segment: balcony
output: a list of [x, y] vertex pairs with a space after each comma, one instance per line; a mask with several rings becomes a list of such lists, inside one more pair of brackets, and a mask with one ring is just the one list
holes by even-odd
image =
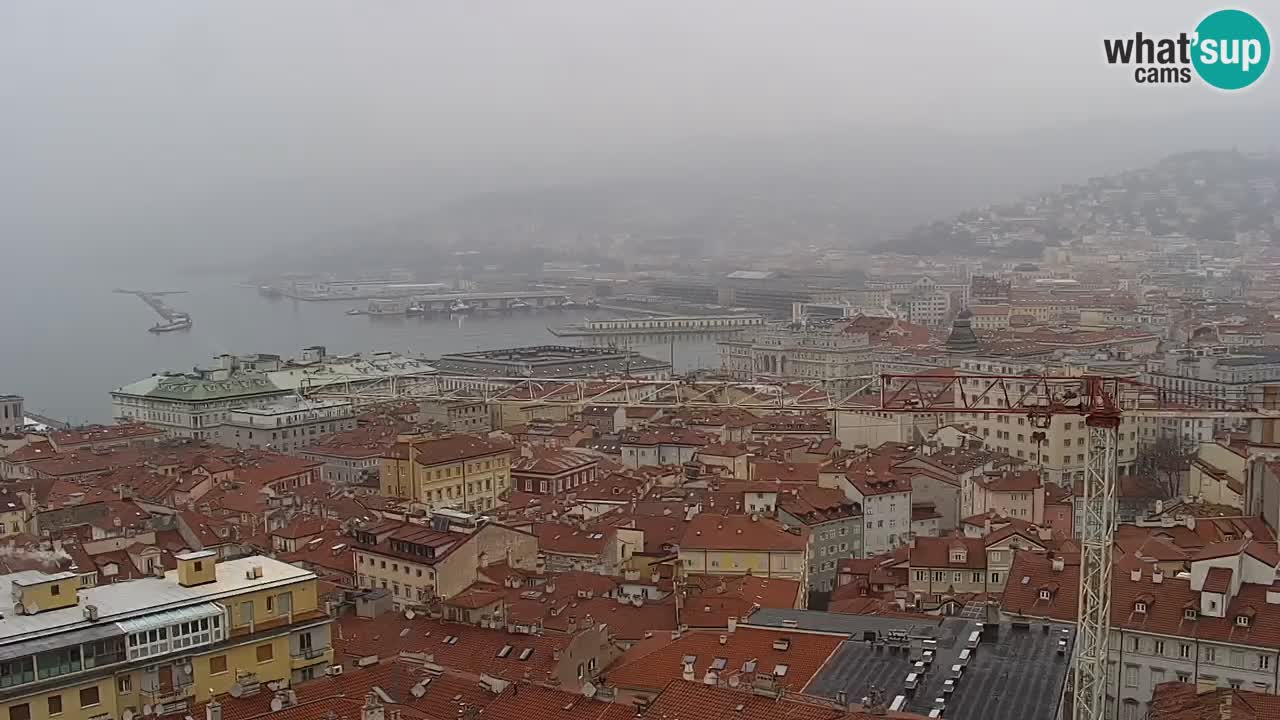
[[291, 669], [299, 669], [324, 662], [330, 662], [332, 655], [332, 647], [313, 647], [297, 649], [291, 652]]
[[171, 686], [159, 686], [151, 687], [144, 685], [141, 689], [141, 694], [148, 699], [149, 704], [156, 705], [184, 704], [194, 696], [194, 682], [188, 682], [184, 684], [175, 684]]

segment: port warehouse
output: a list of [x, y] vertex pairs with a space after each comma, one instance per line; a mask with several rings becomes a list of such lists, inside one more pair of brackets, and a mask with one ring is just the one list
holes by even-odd
[[513, 302], [520, 301], [532, 308], [553, 308], [563, 306], [571, 298], [566, 292], [544, 291], [455, 293], [423, 295], [414, 294], [398, 298], [371, 298], [368, 310], [369, 314], [405, 314], [411, 305], [415, 305], [425, 312], [448, 312], [455, 303], [464, 303], [472, 309], [481, 311], [490, 310], [498, 311], [508, 309]]
[[548, 329], [556, 336], [639, 333], [655, 332], [676, 334], [715, 331], [735, 331], [764, 326], [765, 317], [755, 314], [736, 314], [732, 315], [672, 316], [588, 320], [582, 324]]

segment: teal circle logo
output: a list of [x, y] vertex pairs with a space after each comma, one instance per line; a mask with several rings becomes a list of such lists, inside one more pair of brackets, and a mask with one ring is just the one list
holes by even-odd
[[1224, 90], [1238, 90], [1249, 86], [1260, 78], [1268, 65], [1270, 50], [1269, 36], [1263, 24], [1250, 14], [1240, 10], [1219, 10], [1204, 18], [1196, 28], [1196, 37], [1192, 60], [1197, 73], [1209, 85]]

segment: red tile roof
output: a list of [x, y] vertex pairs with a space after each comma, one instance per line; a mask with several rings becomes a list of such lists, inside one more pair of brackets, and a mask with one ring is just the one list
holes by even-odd
[[1206, 592], [1225, 594], [1230, 593], [1233, 575], [1233, 570], [1229, 568], [1214, 567], [1209, 569], [1204, 582], [1203, 589]]
[[530, 456], [521, 455], [516, 457], [511, 464], [511, 473], [516, 474], [526, 474], [551, 476], [582, 471], [598, 464], [598, 456], [587, 451], [574, 449], [539, 449], [533, 449]]
[[[788, 666], [781, 685], [791, 692], [801, 691], [841, 645], [846, 636], [739, 626], [734, 633], [723, 633], [726, 637], [724, 645], [720, 644], [721, 633], [691, 630], [675, 640], [655, 638], [655, 644], [640, 644], [624, 655], [609, 673], [610, 681], [620, 687], [642, 689], [660, 689], [683, 677], [685, 657], [694, 656], [693, 668], [697, 681], [701, 680], [716, 658], [725, 658], [725, 673], [739, 672], [748, 661], [756, 661], [756, 673], [772, 673], [777, 666], [784, 664]], [[785, 641], [786, 649], [780, 649]]]
[[777, 501], [777, 507], [807, 525], [816, 524], [861, 515], [862, 510], [858, 503], [848, 499], [844, 492], [835, 488], [826, 488], [815, 486], [802, 486], [793, 492], [780, 494]]
[[712, 576], [701, 575], [685, 577], [687, 597], [680, 617], [682, 622], [692, 628], [726, 628], [730, 617], [745, 619], [756, 609], [763, 608], [793, 609], [804, 598], [802, 585], [799, 581], [753, 576]]
[[999, 473], [988, 473], [978, 480], [990, 491], [1001, 492], [1030, 492], [1041, 488], [1043, 484], [1038, 470], [1006, 470]]
[[[1157, 634], [1194, 638], [1257, 647], [1273, 648], [1280, 645], [1280, 606], [1266, 603], [1267, 586], [1243, 583], [1221, 618], [1201, 615], [1189, 620], [1185, 611], [1200, 608], [1200, 593], [1192, 589], [1190, 581], [1165, 574], [1161, 583], [1155, 583], [1149, 566], [1128, 556], [1117, 559], [1112, 584], [1112, 627]], [[1079, 573], [1079, 556], [1068, 555], [1062, 572], [1053, 572], [1050, 558], [1026, 551], [1017, 553], [1008, 576], [1003, 602], [1003, 609], [1010, 614], [1073, 621], [1076, 613]], [[1041, 600], [1038, 591], [1052, 583], [1059, 587], [1048, 600]], [[1251, 613], [1257, 614], [1247, 626], [1236, 625], [1236, 617]], [[1142, 597], [1147, 604], [1146, 613], [1135, 612], [1135, 604]], [[1140, 580], [1132, 580], [1131, 571], [1141, 569]]]
[[588, 525], [585, 530], [571, 525], [547, 522], [535, 524], [533, 530], [538, 538], [538, 546], [541, 551], [557, 554], [597, 557], [602, 555], [616, 532], [613, 528], [604, 525], [596, 526]]
[[[909, 560], [911, 568], [938, 568], [983, 569], [987, 567], [986, 543], [984, 538], [970, 538], [955, 534], [945, 537], [915, 537], [915, 546], [910, 548]], [[952, 551], [963, 551], [964, 560], [952, 561]]]
[[749, 462], [750, 479], [758, 481], [772, 481], [818, 483], [820, 463], [792, 463], [761, 459], [754, 459]]
[[700, 675], [697, 682], [673, 681], [652, 703], [645, 718], [680, 720], [781, 720], [838, 720], [846, 718], [846, 709], [815, 698], [788, 696], [781, 699], [755, 695], [745, 688], [737, 690], [702, 684]]
[[633, 720], [636, 711], [631, 705], [606, 703], [584, 697], [581, 693], [575, 693], [529, 684], [517, 683], [508, 688], [504, 693], [484, 708], [481, 716], [486, 720], [529, 720], [533, 718], [554, 718], [558, 720]]
[[49, 440], [54, 446], [63, 448], [144, 439], [158, 438], [164, 435], [164, 431], [141, 423], [127, 423], [113, 426], [94, 425], [49, 433]]
[[1147, 717], [1150, 720], [1224, 720], [1223, 709], [1229, 707], [1231, 720], [1280, 720], [1280, 696], [1232, 688], [1215, 688], [1206, 692], [1200, 692], [1194, 684], [1167, 682], [1155, 686]]
[[458, 434], [439, 438], [415, 442], [412, 446], [416, 449], [415, 458], [420, 465], [432, 465], [456, 462], [510, 451], [514, 448], [510, 443], [475, 435]]
[[801, 531], [801, 535], [789, 532], [778, 522], [770, 518], [760, 518], [754, 521], [749, 515], [732, 515], [724, 516], [712, 513], [703, 513], [694, 517], [688, 524], [680, 543], [681, 549], [700, 550], [731, 550], [784, 551], [799, 552], [804, 550], [808, 541], [808, 531]]
[[[433, 654], [435, 664], [455, 671], [477, 674], [484, 673], [510, 680], [522, 679], [527, 671], [533, 681], [545, 681], [551, 679], [559, 662], [553, 656], [566, 649], [575, 638], [568, 636], [510, 634], [502, 630], [494, 630], [468, 625], [429, 620], [420, 616], [410, 621], [399, 613], [389, 613], [373, 619], [364, 619], [345, 614], [337, 622], [341, 629], [335, 628], [333, 642], [336, 654], [355, 658], [374, 655], [385, 657], [404, 652]], [[497, 654], [507, 644], [514, 648], [505, 658], [498, 658]], [[518, 656], [527, 648], [533, 649], [527, 660], [521, 661]], [[446, 637], [458, 637], [457, 643], [445, 643]]]
[[621, 433], [619, 442], [624, 445], [641, 446], [675, 445], [690, 447], [703, 447], [712, 443], [711, 437], [695, 430], [676, 428], [672, 429], [659, 429], [644, 431], [629, 431]]

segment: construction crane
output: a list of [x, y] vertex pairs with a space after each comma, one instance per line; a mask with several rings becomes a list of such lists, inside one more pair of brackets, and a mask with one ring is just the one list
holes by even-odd
[[781, 412], [839, 412], [921, 413], [943, 415], [1023, 415], [1041, 433], [1059, 416], [1081, 417], [1089, 431], [1089, 446], [1083, 486], [1079, 610], [1072, 693], [1074, 720], [1103, 720], [1105, 716], [1111, 597], [1112, 548], [1116, 522], [1117, 451], [1122, 418], [1189, 418], [1239, 421], [1280, 417], [1275, 399], [1251, 398], [1248, 403], [1153, 386], [1127, 378], [1096, 375], [997, 375], [942, 371], [908, 375], [861, 376], [817, 381], [764, 380], [757, 382], [632, 378], [502, 378], [427, 374], [374, 381], [330, 375], [303, 384], [299, 391], [306, 397], [339, 397], [365, 404], [394, 401], [464, 399], [502, 405], [651, 406], [670, 408], [735, 408]]

